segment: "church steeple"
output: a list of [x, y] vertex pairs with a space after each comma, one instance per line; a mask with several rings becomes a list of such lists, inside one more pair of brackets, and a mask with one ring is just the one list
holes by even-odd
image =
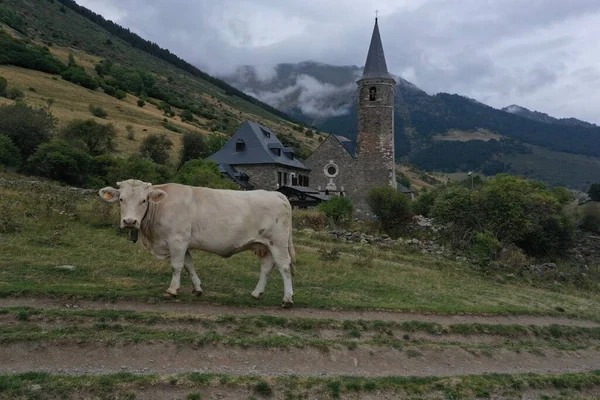
[[376, 16], [374, 27], [366, 61], [362, 77], [362, 79], [379, 78], [390, 79], [394, 79], [388, 72], [384, 53], [379, 30], [378, 25], [378, 19]]

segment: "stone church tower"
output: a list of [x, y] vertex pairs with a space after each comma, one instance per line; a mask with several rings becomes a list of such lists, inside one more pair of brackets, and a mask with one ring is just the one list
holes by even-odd
[[360, 218], [371, 218], [371, 212], [366, 202], [366, 197], [371, 188], [389, 186], [397, 188], [395, 173], [394, 128], [394, 92], [396, 81], [388, 72], [376, 17], [373, 32], [362, 77], [356, 82], [358, 86], [358, 113], [357, 140], [355, 153], [351, 152], [348, 139], [340, 136], [330, 135], [305, 162], [311, 170], [311, 185], [326, 195], [348, 196], [352, 201], [356, 216]]
[[365, 191], [372, 187], [387, 186], [397, 187], [395, 171], [394, 130], [394, 89], [397, 82], [388, 72], [376, 17], [373, 32], [365, 66], [362, 77], [357, 81], [358, 89], [358, 131], [356, 155], [364, 181]]

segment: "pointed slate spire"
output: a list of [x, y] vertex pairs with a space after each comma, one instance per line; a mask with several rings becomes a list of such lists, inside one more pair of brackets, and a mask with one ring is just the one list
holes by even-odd
[[378, 19], [375, 17], [375, 24], [369, 49], [366, 62], [363, 73], [362, 79], [373, 78], [383, 78], [394, 79], [388, 72], [384, 53], [379, 30], [378, 25]]

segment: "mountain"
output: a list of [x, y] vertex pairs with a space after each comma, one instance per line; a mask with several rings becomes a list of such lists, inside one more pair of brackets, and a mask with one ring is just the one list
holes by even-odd
[[552, 117], [547, 114], [540, 112], [536, 111], [532, 111], [528, 109], [518, 105], [512, 105], [502, 108], [503, 111], [516, 115], [527, 118], [537, 121], [547, 123], [558, 124], [568, 126], [578, 126], [586, 128], [597, 128], [598, 126], [594, 124], [574, 118], [562, 118], [560, 119]]
[[[474, 170], [489, 174], [507, 172], [535, 177], [549, 183], [581, 188], [600, 179], [600, 127], [574, 119], [557, 119], [516, 106], [508, 107], [502, 110], [491, 107], [468, 97], [446, 93], [429, 94], [402, 78], [395, 75], [398, 83], [395, 93], [395, 130], [396, 154], [399, 161], [416, 164], [422, 169], [449, 173]], [[357, 134], [356, 82], [363, 69], [356, 66], [336, 66], [310, 61], [297, 64], [280, 64], [271, 68], [247, 66], [240, 67], [232, 74], [220, 77], [233, 86], [285, 112], [295, 118], [324, 131], [342, 135], [354, 140]], [[553, 169], [547, 159], [565, 159]]]
[[[75, 118], [90, 118], [89, 105], [104, 107], [108, 113], [108, 121], [114, 124], [119, 132], [118, 145], [120, 154], [126, 155], [136, 152], [143, 137], [150, 133], [166, 133], [178, 148], [183, 133], [187, 131], [231, 135], [247, 118], [266, 125], [280, 133], [281, 139], [305, 155], [318, 144], [309, 142], [299, 131], [298, 122], [283, 112], [233, 87], [224, 81], [208, 74], [170, 52], [70, 0], [0, 0], [0, 75], [7, 79], [9, 87], [21, 90], [27, 103], [51, 108], [58, 121], [59, 128]], [[136, 133], [137, 140], [127, 140], [125, 131], [128, 124]], [[0, 103], [13, 103], [10, 99], [0, 98]]]

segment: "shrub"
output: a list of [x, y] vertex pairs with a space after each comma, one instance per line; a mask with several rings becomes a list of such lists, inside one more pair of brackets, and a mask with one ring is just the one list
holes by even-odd
[[29, 106], [21, 104], [0, 106], [0, 134], [9, 137], [19, 150], [24, 161], [34, 153], [39, 145], [50, 140], [56, 121], [50, 112], [43, 109], [35, 109]]
[[7, 79], [1, 76], [0, 77], [0, 97], [6, 97], [7, 93], [7, 86], [8, 84]]
[[472, 245], [470, 249], [472, 255], [476, 257], [480, 260], [487, 261], [496, 259], [497, 256], [502, 247], [500, 243], [496, 237], [490, 232], [479, 232], [475, 234]]
[[8, 201], [0, 201], [0, 232], [5, 234], [18, 232], [21, 228], [20, 218], [18, 216], [14, 206], [12, 205], [15, 203]]
[[137, 179], [152, 183], [164, 183], [172, 179], [172, 173], [171, 169], [164, 165], [160, 165], [138, 155], [134, 155], [124, 160], [105, 157], [97, 161], [97, 168], [101, 168], [104, 164], [106, 171], [105, 179], [110, 185], [114, 185], [119, 181], [129, 179]]
[[144, 107], [145, 105], [145, 101], [142, 99], [138, 99], [137, 101], [137, 105], [140, 107]]
[[180, 160], [179, 167], [185, 163], [190, 160], [200, 158], [206, 153], [207, 145], [205, 138], [202, 134], [197, 133], [193, 132], [186, 132], [182, 138], [182, 146], [180, 152]]
[[336, 225], [343, 224], [351, 220], [352, 219], [353, 207], [351, 200], [347, 197], [334, 196], [327, 201], [319, 204], [319, 209], [327, 218], [331, 222]]
[[573, 201], [575, 198], [572, 192], [567, 189], [563, 187], [554, 187], [551, 191], [552, 195], [556, 198], [561, 205], [565, 205]]
[[13, 38], [7, 32], [0, 31], [0, 59], [0, 65], [12, 65], [24, 68], [36, 70], [53, 74], [58, 74], [67, 68], [63, 63], [52, 55], [47, 48]]
[[442, 191], [442, 189], [436, 188], [429, 191], [422, 191], [412, 205], [414, 214], [421, 215], [426, 217], [430, 217], [431, 209], [437, 197]]
[[21, 89], [14, 87], [10, 87], [7, 92], [6, 97], [13, 100], [23, 99], [25, 95], [23, 91]]
[[587, 215], [582, 218], [581, 225], [583, 228], [588, 229], [594, 231], [600, 232], [600, 215]]
[[140, 148], [140, 154], [144, 157], [148, 158], [158, 164], [166, 164], [169, 158], [169, 153], [174, 143], [164, 134], [151, 134], [146, 137], [143, 141]]
[[21, 156], [20, 151], [9, 137], [4, 135], [0, 135], [0, 164], [9, 167], [13, 167], [18, 168], [21, 164]]
[[212, 133], [205, 137], [206, 149], [204, 153], [199, 156], [203, 158], [206, 158], [220, 150], [227, 142], [228, 138], [222, 135]]
[[223, 189], [239, 189], [238, 185], [232, 181], [222, 176], [218, 168], [217, 162], [195, 159], [186, 162], [179, 170], [175, 176], [174, 181], [180, 183], [193, 186], [198, 186]]
[[135, 140], [135, 134], [132, 126], [131, 125], [127, 125], [126, 127], [127, 135], [127, 139], [132, 141]]
[[100, 106], [95, 106], [90, 104], [89, 107], [89, 109], [92, 114], [93, 115], [99, 118], [105, 118], [109, 115], [108, 114], [105, 109], [104, 109]]
[[312, 229], [316, 231], [324, 230], [327, 226], [327, 220], [324, 213], [318, 210], [294, 210], [292, 215], [293, 219], [293, 226], [298, 229]]
[[525, 266], [530, 265], [530, 260], [521, 248], [513, 244], [510, 244], [499, 252], [498, 261], [505, 266], [511, 269], [515, 270], [519, 270]]
[[91, 157], [84, 149], [84, 143], [75, 145], [71, 142], [60, 139], [55, 139], [53, 141], [40, 145], [36, 152], [28, 159], [27, 168], [29, 172], [40, 176], [74, 185], [81, 185], [85, 180], [86, 175], [88, 174], [91, 162]]
[[392, 187], [372, 188], [368, 193], [366, 199], [368, 205], [373, 213], [379, 220], [384, 231], [391, 235], [396, 235], [402, 224], [402, 223], [412, 216], [409, 197]]
[[88, 152], [92, 155], [97, 155], [115, 150], [115, 140], [117, 136], [116, 130], [113, 124], [103, 125], [92, 119], [84, 120], [76, 119], [70, 122], [63, 130], [61, 134], [66, 140], [81, 140], [86, 144]]
[[75, 65], [71, 65], [65, 70], [61, 74], [62, 78], [66, 80], [89, 89], [93, 90], [97, 89], [99, 85], [97, 81], [87, 73], [83, 67]]
[[193, 122], [194, 120], [194, 116], [191, 110], [187, 109], [186, 109], [182, 111], [180, 115], [181, 116], [181, 120], [185, 122]]

